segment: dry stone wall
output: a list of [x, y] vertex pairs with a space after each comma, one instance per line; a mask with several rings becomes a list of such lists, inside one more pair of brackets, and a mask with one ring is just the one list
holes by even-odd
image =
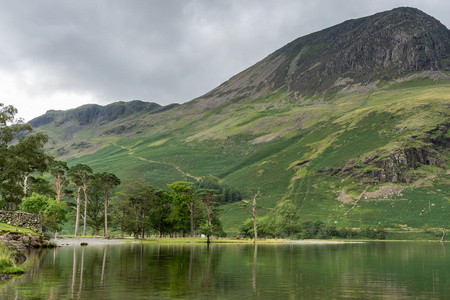
[[5, 223], [12, 226], [16, 226], [30, 229], [38, 233], [42, 234], [42, 225], [40, 217], [38, 215], [22, 212], [4, 211], [0, 211], [0, 222]]

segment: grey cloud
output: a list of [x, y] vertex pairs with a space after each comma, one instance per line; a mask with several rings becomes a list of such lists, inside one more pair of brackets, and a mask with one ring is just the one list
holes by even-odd
[[[80, 0], [76, 1], [62, 0], [18, 1], [0, 0], [0, 70], [18, 78], [28, 71], [38, 74], [38, 85], [39, 93], [50, 95], [56, 91], [70, 91], [76, 93], [90, 93], [101, 103], [123, 100], [141, 99], [166, 104], [174, 102], [185, 102], [201, 95], [298, 37], [336, 24], [352, 18], [357, 18], [401, 6], [414, 6], [434, 16], [446, 24], [450, 23], [447, 13], [448, 4], [444, 1], [371, 1], [349, 0], [345, 1], [327, 0], [308, 1], [304, 0], [184, 0], [128, 0]], [[23, 89], [31, 88], [29, 95], [36, 91], [24, 83]], [[51, 102], [45, 104], [51, 108]]]

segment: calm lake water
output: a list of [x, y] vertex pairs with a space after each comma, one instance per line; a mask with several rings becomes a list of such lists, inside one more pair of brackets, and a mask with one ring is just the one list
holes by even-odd
[[370, 242], [362, 244], [338, 244], [330, 245], [304, 244], [257, 245], [241, 244], [222, 244], [162, 245], [127, 244], [102, 246], [72, 247], [67, 246], [54, 249], [35, 250], [29, 253], [27, 274], [0, 285], [0, 299], [218, 299], [390, 299], [444, 299], [450, 296], [450, 245], [437, 243], [389, 242]]

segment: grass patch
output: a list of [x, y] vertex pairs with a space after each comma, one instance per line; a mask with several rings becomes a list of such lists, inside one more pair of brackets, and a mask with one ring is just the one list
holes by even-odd
[[25, 233], [29, 233], [34, 235], [38, 235], [37, 233], [30, 229], [14, 226], [9, 225], [4, 223], [0, 223], [0, 232], [4, 232], [5, 233], [7, 232], [16, 234]]
[[7, 248], [4, 244], [0, 244], [0, 273], [3, 274], [22, 274], [26, 271], [24, 266], [17, 266], [14, 259], [14, 251], [11, 250]]

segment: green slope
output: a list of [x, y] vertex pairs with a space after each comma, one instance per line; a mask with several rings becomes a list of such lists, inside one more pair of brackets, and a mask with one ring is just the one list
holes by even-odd
[[[364, 96], [352, 93], [336, 95], [326, 103], [306, 105], [284, 104], [282, 109], [277, 108], [278, 93], [240, 105], [238, 109], [215, 109], [192, 121], [192, 115], [178, 119], [176, 129], [148, 136], [97, 137], [96, 141], [103, 146], [100, 150], [68, 159], [69, 164], [86, 163], [99, 171], [112, 171], [122, 178], [145, 178], [159, 188], [175, 180], [195, 180], [203, 176], [215, 176], [225, 184], [237, 187], [249, 198], [251, 189], [260, 188], [263, 194], [258, 199], [262, 214], [269, 213], [271, 209], [284, 200], [293, 200], [300, 207], [302, 219], [318, 219], [352, 226], [369, 225], [373, 226], [380, 221], [387, 226], [405, 225], [412, 226], [447, 226], [448, 213], [449, 155], [448, 150], [450, 115], [450, 84], [442, 82], [430, 84], [427, 79], [420, 83], [416, 80], [395, 87], [373, 90]], [[227, 230], [236, 230], [247, 216], [230, 204], [224, 210], [222, 218]], [[414, 153], [424, 153], [426, 161], [414, 160], [414, 154], [406, 163], [389, 161], [405, 152], [405, 149], [416, 149]], [[257, 139], [269, 135], [264, 143]], [[396, 178], [390, 177], [392, 172], [399, 172]], [[434, 205], [424, 211], [430, 200]], [[384, 180], [380, 172], [386, 173]]]
[[[261, 189], [262, 193], [258, 198], [262, 215], [269, 213], [275, 206], [287, 200], [295, 201], [303, 219], [318, 219], [342, 225], [360, 226], [365, 225], [375, 226], [380, 220], [386, 226], [447, 226], [448, 204], [450, 131], [450, 31], [437, 20], [414, 8], [398, 8], [393, 10], [346, 22], [297, 39], [286, 45], [206, 94], [183, 105], [170, 105], [165, 107], [140, 101], [114, 103], [104, 107], [89, 105], [65, 112], [52, 111], [34, 121], [38, 130], [44, 131], [51, 138], [47, 150], [60, 159], [68, 160], [69, 164], [86, 163], [95, 170], [115, 172], [121, 179], [133, 178], [145, 179], [161, 189], [176, 180], [194, 180], [212, 175], [224, 184], [238, 188], [246, 197], [251, 197], [251, 189]], [[222, 219], [227, 230], [237, 230], [247, 216], [229, 203], [223, 210]]]

